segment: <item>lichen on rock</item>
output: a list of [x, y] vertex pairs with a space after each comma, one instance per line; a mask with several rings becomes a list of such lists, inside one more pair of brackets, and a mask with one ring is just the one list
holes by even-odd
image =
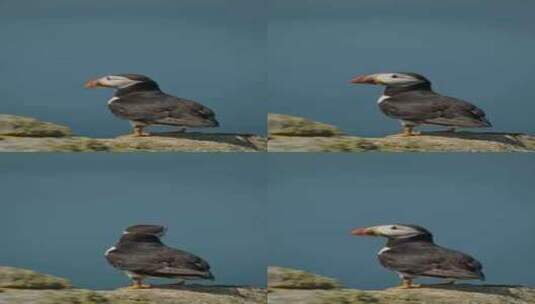
[[0, 266], [0, 288], [30, 289], [61, 289], [70, 288], [71, 286], [70, 282], [65, 279], [46, 274], [39, 273], [31, 270], [4, 266]]
[[[268, 152], [535, 152], [535, 135], [513, 133], [471, 132], [424, 132], [420, 135], [408, 137], [397, 135], [393, 135], [382, 137], [365, 137], [345, 135], [340, 131], [324, 136], [320, 132], [307, 134], [299, 130], [315, 129], [320, 123], [297, 117], [270, 113], [268, 126], [274, 126], [273, 130], [269, 129]], [[297, 125], [293, 128], [280, 128], [279, 125]], [[295, 124], [296, 120], [300, 124]]]
[[138, 152], [250, 152], [267, 151], [267, 140], [263, 137], [251, 134], [205, 133], [196, 132], [178, 133], [169, 132], [165, 133], [156, 133], [146, 137], [135, 137], [131, 135], [124, 135], [113, 138], [94, 138], [78, 136], [73, 136], [69, 128], [31, 118], [11, 115], [0, 114], [0, 152]]
[[41, 121], [33, 118], [6, 114], [0, 114], [0, 135], [23, 137], [64, 137], [72, 135], [72, 131], [68, 127], [48, 122]]
[[[308, 288], [314, 285], [308, 284], [315, 275], [308, 273], [304, 275], [289, 275], [293, 273], [301, 273], [297, 270], [276, 267], [270, 268], [275, 271], [268, 277], [269, 283], [268, 304], [275, 304], [404, 304], [524, 304], [535, 303], [535, 289], [521, 286], [501, 285], [442, 284], [430, 285], [425, 285], [420, 288], [404, 289], [395, 287], [382, 290], [364, 290], [344, 288], [338, 288], [326, 289], [321, 287], [317, 288]], [[273, 276], [276, 272], [288, 274], [289, 280], [291, 288], [280, 287], [280, 274]], [[320, 277], [324, 280], [335, 280], [330, 278]], [[306, 286], [302, 288], [294, 288], [297, 286]]]
[[268, 288], [300, 289], [335, 289], [343, 287], [337, 280], [300, 270], [280, 267], [270, 266], [268, 269]]
[[252, 287], [228, 286], [180, 285], [157, 285], [152, 288], [135, 290], [128, 288], [122, 288], [114, 290], [92, 290], [72, 288], [69, 282], [65, 279], [24, 269], [0, 266], [0, 303], [5, 304], [128, 304], [266, 304], [267, 298], [265, 289]]
[[322, 137], [337, 136], [344, 135], [342, 131], [336, 127], [331, 125], [296, 116], [272, 113], [268, 113], [268, 132], [270, 136], [320, 136]]

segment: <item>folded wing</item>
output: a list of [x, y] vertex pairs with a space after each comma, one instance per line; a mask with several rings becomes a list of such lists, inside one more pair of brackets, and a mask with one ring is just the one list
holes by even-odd
[[397, 247], [382, 253], [379, 257], [381, 264], [385, 267], [398, 272], [416, 276], [424, 276], [444, 278], [471, 279], [479, 279], [484, 280], [484, 276], [482, 272], [482, 264], [470, 256], [457, 251], [451, 250], [434, 245], [418, 244], [412, 244], [408, 246]]
[[122, 254], [119, 252], [112, 252], [107, 257], [108, 261], [116, 268], [148, 276], [161, 277], [168, 277], [172, 278], [176, 277], [214, 279], [211, 273], [209, 264], [201, 258], [187, 252], [163, 246], [157, 249], [147, 250], [134, 254], [136, 255], [126, 254]]
[[116, 115], [122, 118], [134, 121], [139, 121], [151, 124], [172, 125], [188, 127], [212, 127], [218, 125], [214, 112], [207, 107], [194, 101], [171, 96], [161, 92], [134, 92], [118, 99], [108, 105], [110, 110]]
[[449, 126], [474, 127], [491, 127], [490, 122], [486, 119], [484, 111], [472, 104], [465, 101], [450, 97], [440, 95], [433, 92], [425, 91], [414, 91], [396, 95], [385, 100], [379, 104], [381, 110], [388, 116], [393, 118], [421, 123]]

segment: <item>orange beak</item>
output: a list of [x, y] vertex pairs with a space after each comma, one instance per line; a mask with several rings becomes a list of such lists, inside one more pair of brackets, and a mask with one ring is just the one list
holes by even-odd
[[100, 86], [102, 86], [99, 82], [99, 80], [98, 79], [95, 79], [87, 81], [84, 85], [85, 88], [96, 88]]
[[357, 236], [376, 236], [377, 234], [373, 229], [365, 228], [356, 228], [351, 231], [351, 234]]
[[380, 84], [374, 76], [375, 75], [361, 75], [356, 77], [351, 80], [351, 83], [360, 84]]

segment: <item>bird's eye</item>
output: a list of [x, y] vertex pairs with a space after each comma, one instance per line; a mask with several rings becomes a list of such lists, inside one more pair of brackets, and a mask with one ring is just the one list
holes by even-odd
[[398, 75], [394, 74], [390, 77], [394, 78], [398, 78]]
[[396, 230], [399, 228], [396, 226], [392, 226], [391, 228], [392, 230]]

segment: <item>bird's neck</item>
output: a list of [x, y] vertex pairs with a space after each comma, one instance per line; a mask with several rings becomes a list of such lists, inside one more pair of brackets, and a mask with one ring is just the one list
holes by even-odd
[[423, 235], [418, 235], [413, 237], [405, 238], [394, 238], [388, 239], [386, 246], [387, 247], [393, 247], [412, 242], [422, 242], [433, 243], [433, 239], [432, 235], [426, 234], [421, 234]]
[[133, 92], [144, 91], [160, 91], [160, 89], [157, 83], [152, 81], [147, 81], [145, 82], [141, 82], [127, 87], [121, 88], [116, 91], [115, 96], [119, 97]]
[[388, 86], [385, 88], [384, 95], [388, 96], [392, 96], [403, 93], [416, 90], [432, 91], [431, 84], [432, 83], [426, 82], [422, 82], [424, 83], [419, 83], [411, 85], [403, 86]]

